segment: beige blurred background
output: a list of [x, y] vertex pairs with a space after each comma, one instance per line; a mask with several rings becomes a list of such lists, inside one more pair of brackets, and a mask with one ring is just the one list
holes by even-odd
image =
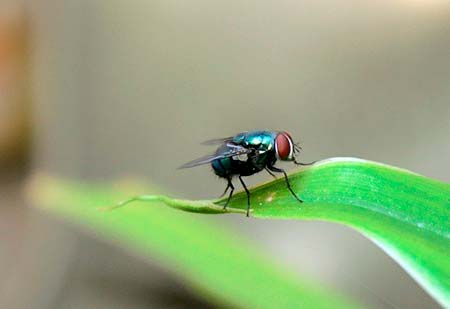
[[[0, 129], [12, 142], [1, 148], [0, 211], [0, 308], [103, 308], [210, 307], [208, 302], [192, 294], [180, 280], [156, 265], [148, 265], [116, 249], [25, 207], [21, 187], [31, 171], [42, 170], [66, 177], [107, 182], [127, 177], [146, 178], [178, 196], [188, 198], [212, 198], [221, 194], [225, 184], [215, 177], [207, 167], [179, 171], [178, 166], [213, 149], [198, 145], [201, 141], [255, 128], [283, 129], [289, 131], [303, 146], [302, 160], [309, 161], [338, 156], [354, 156], [394, 165], [445, 181], [450, 181], [450, 7], [445, 0], [338, 1], [193, 1], [46, 0], [23, 2], [3, 0], [1, 19], [20, 24], [13, 30], [4, 26], [18, 52], [4, 55], [0, 73], [14, 81], [0, 89], [15, 89], [16, 96], [1, 95], [0, 102], [2, 120], [15, 118], [10, 127]], [[373, 244], [352, 230], [331, 223], [254, 220], [235, 215], [210, 217], [212, 222], [238, 230], [282, 264], [354, 298], [366, 307], [385, 308], [433, 308], [439, 306], [400, 267]], [[252, 184], [271, 177], [259, 175], [248, 180]], [[12, 64], [20, 73], [7, 72], [5, 63]], [[12, 61], [21, 50], [26, 57]]]

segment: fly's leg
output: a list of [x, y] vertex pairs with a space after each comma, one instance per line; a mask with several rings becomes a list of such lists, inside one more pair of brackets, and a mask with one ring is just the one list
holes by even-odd
[[221, 198], [227, 193], [227, 192], [230, 187], [230, 186], [229, 182], [228, 182], [226, 187], [222, 194], [218, 197]]
[[312, 165], [318, 161], [315, 161], [307, 163], [297, 162], [299, 161], [294, 160], [294, 164], [302, 166], [307, 166]]
[[234, 187], [232, 183], [231, 178], [227, 178], [228, 182], [227, 186], [223, 194], [221, 195], [224, 195], [227, 191], [229, 187], [231, 189], [229, 195], [225, 204], [223, 208], [225, 211], [230, 201], [234, 191]]
[[268, 169], [272, 171], [273, 172], [279, 173], [283, 173], [286, 183], [288, 189], [295, 198], [301, 203], [303, 203], [303, 202], [295, 193], [292, 189], [287, 175], [285, 171], [283, 169], [277, 168], [273, 166], [268, 166]]
[[250, 205], [250, 193], [245, 184], [242, 178], [242, 176], [239, 176], [239, 179], [247, 195], [247, 209], [246, 216], [249, 217]]
[[276, 175], [266, 167], [265, 169], [270, 175], [276, 179], [277, 179]]

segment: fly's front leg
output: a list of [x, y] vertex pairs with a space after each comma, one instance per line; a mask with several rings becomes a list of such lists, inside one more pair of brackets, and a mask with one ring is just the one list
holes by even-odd
[[304, 163], [294, 160], [294, 162], [293, 160], [294, 164], [302, 166], [309, 166], [314, 164], [318, 161], [308, 162], [310, 163]]
[[279, 173], [283, 173], [287, 187], [288, 189], [295, 198], [301, 203], [303, 203], [303, 202], [295, 193], [292, 189], [286, 172], [283, 169], [277, 168], [273, 166], [268, 166], [268, 169], [273, 172]]

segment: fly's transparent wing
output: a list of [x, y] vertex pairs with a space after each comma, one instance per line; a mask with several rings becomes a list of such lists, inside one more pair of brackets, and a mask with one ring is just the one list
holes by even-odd
[[180, 169], [184, 168], [188, 168], [200, 165], [207, 164], [217, 159], [223, 158], [225, 156], [218, 154], [214, 154], [210, 155], [207, 155], [194, 160], [186, 163], [179, 167]]
[[222, 147], [214, 154], [205, 156], [189, 162], [179, 167], [180, 168], [188, 168], [200, 165], [207, 164], [217, 159], [229, 157], [238, 156], [244, 154], [248, 154], [252, 152], [252, 150], [243, 147], [238, 145], [232, 144], [227, 144]]
[[234, 138], [232, 137], [227, 137], [223, 138], [212, 139], [202, 142], [201, 145], [212, 145], [225, 144], [229, 142]]

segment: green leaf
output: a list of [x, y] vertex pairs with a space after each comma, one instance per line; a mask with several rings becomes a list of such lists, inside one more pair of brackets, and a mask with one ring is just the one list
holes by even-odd
[[124, 190], [123, 186], [116, 187], [93, 185], [84, 185], [37, 174], [30, 183], [28, 193], [33, 204], [80, 226], [99, 237], [122, 247], [148, 260], [156, 261], [169, 271], [183, 279], [188, 287], [203, 297], [220, 306], [254, 308], [351, 308], [356, 306], [344, 298], [308, 280], [299, 278], [262, 255], [243, 235], [239, 235], [231, 230], [212, 225], [210, 216], [201, 216], [164, 207], [156, 207], [164, 202], [170, 203], [177, 207], [202, 212], [222, 212], [221, 207], [214, 206], [211, 202], [196, 202], [193, 209], [187, 201], [173, 201], [164, 197], [158, 197], [151, 206], [141, 203], [111, 211], [104, 211], [105, 206], [114, 205], [119, 200], [130, 194], [130, 190]]
[[[292, 174], [288, 177], [295, 193], [305, 201], [300, 204], [287, 189], [283, 178], [251, 189], [252, 217], [278, 219], [324, 220], [345, 224], [357, 230], [380, 246], [385, 252], [393, 258], [442, 305], [450, 308], [450, 184], [441, 182], [421, 176], [405, 170], [381, 164], [353, 158], [335, 158], [319, 162], [310, 167]], [[163, 202], [170, 206], [188, 211], [210, 213], [221, 213], [225, 200], [213, 201], [187, 201], [171, 199], [159, 196], [139, 196], [138, 200], [151, 201], [155, 200]], [[229, 205], [229, 212], [243, 212], [247, 204], [246, 192], [241, 192], [234, 195]]]

